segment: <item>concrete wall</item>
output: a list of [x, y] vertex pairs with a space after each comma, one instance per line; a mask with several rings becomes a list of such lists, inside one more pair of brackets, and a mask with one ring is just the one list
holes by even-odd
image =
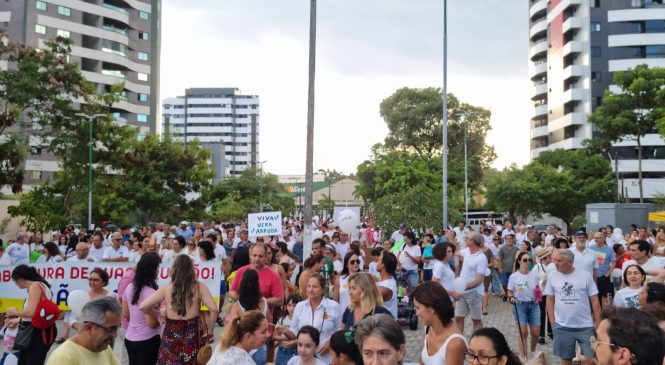
[[7, 218], [9, 218], [9, 223], [5, 229], [4, 233], [1, 233], [0, 236], [5, 243], [10, 239], [15, 239], [17, 233], [20, 228], [20, 218], [13, 218], [9, 215], [7, 211], [9, 206], [15, 206], [19, 204], [19, 200], [0, 200], [0, 227], [4, 223]]

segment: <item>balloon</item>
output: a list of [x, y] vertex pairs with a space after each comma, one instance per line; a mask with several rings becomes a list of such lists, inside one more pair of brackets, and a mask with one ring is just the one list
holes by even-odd
[[464, 279], [460, 277], [459, 277], [454, 280], [454, 288], [456, 292], [460, 293], [464, 292], [466, 287], [466, 283]]
[[349, 234], [352, 234], [357, 226], [360, 224], [359, 218], [355, 211], [349, 209], [345, 209], [340, 212], [338, 218], [339, 221], [338, 224], [342, 231]]
[[611, 277], [616, 278], [620, 278], [622, 275], [622, 270], [620, 269], [614, 269], [611, 274]]
[[75, 290], [68, 294], [67, 303], [72, 312], [76, 317], [80, 316], [83, 306], [90, 300], [89, 296], [87, 292], [82, 290]]
[[491, 269], [487, 268], [489, 269], [486, 269], [485, 276], [490, 276], [491, 274]]

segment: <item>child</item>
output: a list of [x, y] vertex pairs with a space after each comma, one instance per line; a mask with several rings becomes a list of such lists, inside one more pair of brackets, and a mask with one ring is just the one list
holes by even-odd
[[377, 267], [377, 263], [380, 258], [381, 254], [384, 250], [384, 249], [380, 247], [375, 247], [377, 248], [372, 249], [371, 254], [373, 258], [373, 261], [368, 265], [369, 267], [369, 272], [372, 276], [380, 279], [380, 274], [376, 268]]
[[288, 361], [287, 365], [325, 365], [326, 363], [316, 357], [316, 351], [319, 345], [320, 334], [318, 330], [312, 326], [306, 325], [299, 330], [296, 340], [297, 340], [298, 356], [293, 357]]
[[18, 322], [14, 316], [7, 316], [6, 326], [0, 331], [3, 335], [3, 341], [4, 351], [0, 360], [0, 365], [14, 365], [18, 363], [18, 357], [17, 355], [19, 351], [13, 351], [14, 341], [18, 331]]
[[[297, 339], [289, 341], [284, 335], [278, 335], [276, 330], [273, 334], [273, 339], [277, 348], [277, 353], [275, 359], [275, 365], [286, 365], [291, 358], [297, 355], [297, 348], [296, 343]], [[291, 294], [287, 299], [283, 313], [286, 313], [277, 322], [277, 326], [282, 326], [288, 328], [290, 325], [293, 314], [296, 304], [301, 301], [301, 297], [297, 294]]]

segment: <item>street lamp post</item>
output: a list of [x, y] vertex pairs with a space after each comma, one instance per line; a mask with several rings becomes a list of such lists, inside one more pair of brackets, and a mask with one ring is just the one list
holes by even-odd
[[87, 119], [89, 126], [88, 158], [88, 231], [91, 231], [93, 229], [92, 220], [92, 167], [93, 147], [94, 143], [93, 138], [93, 120], [102, 117], [106, 117], [106, 114], [99, 114], [89, 115], [82, 113], [77, 113], [76, 115], [83, 118]]
[[443, 224], [443, 229], [448, 229], [448, 122], [447, 107], [448, 103], [447, 92], [447, 0], [444, 0], [443, 13], [443, 92], [442, 129], [442, 176]]
[[309, 39], [308, 80], [308, 100], [307, 123], [306, 154], [305, 185], [304, 220], [303, 259], [307, 259], [311, 255], [312, 233], [312, 223], [313, 213], [312, 209], [313, 191], [313, 155], [314, 131], [315, 84], [316, 48], [316, 28], [317, 0], [310, 0], [310, 16]]
[[474, 115], [479, 114], [476, 112], [460, 112], [456, 114], [461, 116], [463, 121], [464, 129], [464, 175], [465, 197], [465, 222], [468, 226], [468, 212], [469, 206], [468, 183], [468, 154], [467, 139], [468, 121], [467, 119], [469, 115]]
[[259, 162], [260, 166], [259, 177], [260, 198], [260, 207], [259, 205], [260, 212], [263, 212], [264, 208], [263, 197], [263, 164], [269, 161], [261, 161]]

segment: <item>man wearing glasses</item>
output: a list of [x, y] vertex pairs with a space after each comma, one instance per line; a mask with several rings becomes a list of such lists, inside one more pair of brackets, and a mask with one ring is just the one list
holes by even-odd
[[595, 353], [595, 365], [624, 365], [628, 364], [653, 365], [661, 365], [665, 356], [665, 338], [655, 318], [643, 311], [632, 308], [609, 307], [604, 309], [601, 315], [602, 320], [597, 330], [597, 335], [590, 339], [591, 346]]
[[115, 298], [107, 297], [101, 297], [89, 301], [82, 309], [80, 318], [83, 325], [79, 333], [67, 340], [52, 353], [47, 361], [47, 365], [86, 365], [90, 364], [101, 365], [116, 365], [120, 364], [112, 349], [109, 345], [115, 340], [120, 324], [120, 317], [121, 307]]
[[102, 261], [107, 262], [128, 262], [130, 254], [126, 246], [121, 245], [122, 236], [118, 231], [112, 234], [111, 242], [111, 246], [106, 247], [103, 252]]
[[596, 327], [600, 322], [600, 307], [596, 284], [589, 273], [573, 266], [575, 259], [573, 252], [567, 249], [557, 249], [553, 255], [553, 261], [557, 270], [548, 275], [546, 286], [544, 293], [547, 297], [546, 307], [549, 320], [552, 326], [554, 338], [553, 347], [553, 354], [561, 359], [561, 365], [571, 365], [576, 355], [576, 344], [579, 344], [582, 354], [586, 356], [586, 365], [591, 365], [594, 354], [591, 348], [589, 338], [594, 335], [594, 323]]

